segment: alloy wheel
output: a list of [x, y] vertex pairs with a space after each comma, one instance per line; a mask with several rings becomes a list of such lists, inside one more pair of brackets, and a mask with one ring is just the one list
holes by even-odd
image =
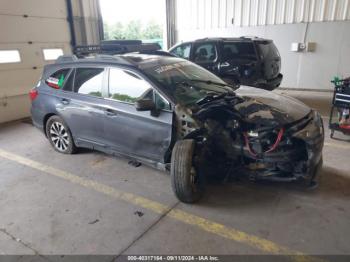
[[49, 132], [49, 134], [50, 138], [54, 145], [56, 149], [62, 152], [66, 151], [69, 146], [70, 142], [69, 140], [69, 136], [67, 131], [63, 124], [59, 122], [53, 122], [51, 125]]

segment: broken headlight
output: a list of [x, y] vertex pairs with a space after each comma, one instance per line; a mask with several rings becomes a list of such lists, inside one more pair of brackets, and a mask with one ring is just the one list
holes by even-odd
[[321, 116], [317, 111], [313, 111], [313, 119], [316, 125], [321, 127], [322, 125], [323, 127], [323, 124]]
[[320, 133], [323, 134], [324, 132], [323, 121], [321, 116], [317, 111], [313, 111], [313, 120], [314, 122], [319, 128]]

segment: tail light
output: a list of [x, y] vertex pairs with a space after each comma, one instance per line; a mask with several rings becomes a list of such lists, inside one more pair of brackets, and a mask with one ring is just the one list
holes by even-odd
[[31, 101], [33, 101], [37, 98], [38, 94], [38, 91], [34, 88], [35, 89], [31, 89], [29, 93], [29, 98], [30, 96]]

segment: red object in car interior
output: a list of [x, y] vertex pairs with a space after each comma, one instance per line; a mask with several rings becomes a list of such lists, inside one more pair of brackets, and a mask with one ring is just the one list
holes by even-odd
[[350, 130], [350, 125], [340, 125], [339, 126], [341, 129], [345, 129]]
[[34, 101], [38, 95], [38, 91], [36, 89], [32, 89], [31, 91], [30, 89], [29, 95], [30, 99], [32, 100], [30, 101]]
[[57, 84], [48, 82], [46, 82], [48, 86], [49, 86], [55, 89], [60, 89], [60, 88]]

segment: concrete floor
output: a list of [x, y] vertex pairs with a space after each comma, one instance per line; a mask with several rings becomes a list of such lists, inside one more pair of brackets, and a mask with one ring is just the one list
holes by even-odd
[[[341, 254], [350, 254], [350, 176], [349, 171], [350, 143], [329, 139], [329, 130], [327, 133], [321, 182], [318, 188], [312, 191], [302, 189], [292, 184], [257, 184], [242, 182], [210, 185], [205, 196], [200, 203], [193, 205], [180, 204], [172, 193], [169, 176], [163, 173], [144, 166], [136, 168], [129, 165], [126, 160], [87, 150], [72, 156], [56, 153], [39, 131], [26, 122], [17, 122], [0, 127], [0, 174], [0, 254], [40, 254], [45, 256], [55, 254], [256, 254], [280, 254], [297, 252], [314, 255]], [[330, 93], [278, 91], [292, 95], [319, 109], [323, 116], [327, 117], [330, 103]], [[151, 200], [168, 208], [163, 212], [155, 205], [151, 206]], [[118, 196], [119, 191], [132, 193], [133, 195]], [[6, 152], [13, 153], [8, 157], [3, 157]]]

